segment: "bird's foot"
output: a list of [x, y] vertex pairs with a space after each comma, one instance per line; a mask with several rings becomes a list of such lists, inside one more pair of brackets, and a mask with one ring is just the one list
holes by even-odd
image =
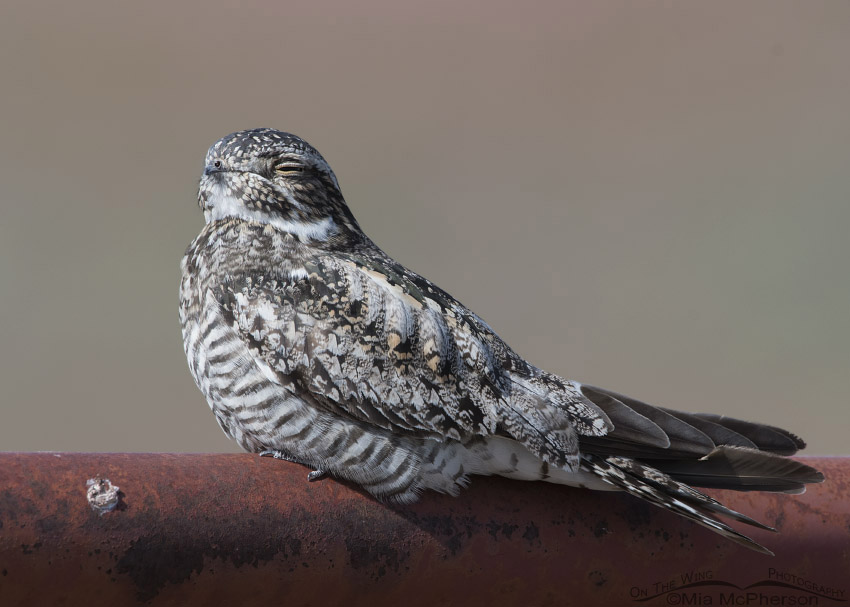
[[280, 450], [270, 449], [259, 452], [259, 457], [272, 457], [276, 459], [287, 461], [294, 463], [302, 463], [290, 454], [284, 451]]
[[[285, 451], [273, 449], [267, 449], [258, 453], [262, 457], [272, 457], [275, 459], [282, 460], [303, 465], [307, 465], [290, 454]], [[307, 474], [307, 480], [310, 482], [318, 481], [328, 477], [327, 471], [316, 469]]]
[[308, 482], [313, 482], [321, 480], [328, 477], [327, 472], [322, 470], [315, 470], [308, 473], [307, 478]]

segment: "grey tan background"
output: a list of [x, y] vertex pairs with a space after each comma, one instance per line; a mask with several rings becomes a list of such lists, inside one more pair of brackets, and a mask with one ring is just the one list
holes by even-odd
[[396, 2], [224, 3], [5, 3], [0, 13], [0, 281], [0, 383], [2, 390], [1, 450], [233, 451], [187, 372], [177, 317], [178, 262], [203, 222], [195, 191], [206, 147], [233, 130], [267, 125], [299, 134], [318, 147], [335, 170], [350, 205], [368, 234], [397, 259], [435, 281], [483, 316], [518, 352], [548, 370], [678, 409], [723, 412], [788, 427], [809, 439], [812, 454], [848, 453], [850, 344], [850, 2], [754, 0], [747, 2], [431, 2], [403, 6]]

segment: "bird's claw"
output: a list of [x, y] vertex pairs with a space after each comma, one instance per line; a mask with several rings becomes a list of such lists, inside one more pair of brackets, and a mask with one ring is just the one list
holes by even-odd
[[[259, 457], [272, 457], [275, 459], [282, 460], [303, 465], [305, 464], [298, 460], [286, 452], [281, 450], [267, 449], [259, 452]], [[307, 480], [310, 482], [320, 481], [329, 475], [323, 470], [314, 470], [307, 474]]]
[[307, 478], [308, 482], [313, 482], [321, 480], [328, 476], [326, 472], [322, 470], [315, 470], [308, 473]]
[[285, 452], [280, 450], [269, 449], [259, 452], [259, 457], [272, 457], [275, 459], [287, 461], [294, 463], [301, 463], [292, 456]]

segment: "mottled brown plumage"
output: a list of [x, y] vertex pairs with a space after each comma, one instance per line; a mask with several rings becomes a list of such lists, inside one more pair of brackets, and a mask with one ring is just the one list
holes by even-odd
[[182, 263], [180, 316], [190, 370], [225, 432], [247, 450], [268, 453], [315, 468], [312, 479], [326, 473], [358, 483], [378, 497], [410, 502], [425, 488], [456, 494], [472, 474], [496, 474], [604, 489], [622, 489], [677, 512], [750, 547], [761, 548], [710, 515], [715, 512], [757, 524], [683, 484], [795, 492], [823, 478], [813, 469], [775, 454], [793, 454], [803, 442], [781, 429], [711, 416], [698, 416], [656, 408], [628, 397], [557, 377], [533, 366], [514, 353], [483, 320], [432, 283], [395, 262], [365, 236], [346, 205], [333, 172], [312, 146], [292, 135], [266, 128], [231, 134], [210, 147], [198, 194], [208, 223], [189, 248]]

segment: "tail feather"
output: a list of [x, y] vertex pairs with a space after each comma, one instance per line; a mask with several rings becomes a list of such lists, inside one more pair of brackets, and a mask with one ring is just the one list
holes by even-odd
[[681, 483], [656, 469], [631, 459], [613, 456], [605, 457], [592, 454], [582, 455], [584, 469], [598, 476], [607, 482], [635, 496], [646, 500], [655, 505], [674, 512], [707, 528], [738, 544], [765, 554], [774, 555], [771, 551], [723, 522], [713, 517], [711, 513], [719, 514], [750, 525], [765, 529], [773, 529], [724, 506], [712, 498]]
[[806, 446], [803, 440], [787, 430], [764, 424], [750, 422], [713, 414], [696, 414], [657, 407], [612, 391], [580, 383], [581, 393], [606, 414], [613, 425], [613, 429], [603, 436], [580, 436], [582, 450], [604, 455], [612, 454], [653, 460], [701, 457], [708, 455], [719, 447], [737, 447], [785, 456], [792, 455]]
[[711, 450], [715, 445], [711, 438], [693, 424], [680, 420], [671, 412], [648, 404], [618, 393], [587, 385], [581, 385], [582, 392], [605, 411], [615, 424], [614, 431], [607, 434], [603, 440], [618, 441], [629, 443], [647, 444], [644, 435], [624, 432], [624, 425], [628, 428], [635, 427], [633, 420], [637, 414], [650, 421], [654, 425], [651, 445], [663, 448], [669, 453], [686, 453], [701, 455]]
[[792, 455], [806, 446], [805, 442], [799, 437], [783, 429], [763, 424], [748, 422], [714, 414], [697, 414], [698, 418], [720, 425], [745, 437], [755, 444], [759, 450], [772, 452], [781, 455]]
[[745, 515], [734, 511], [690, 486], [747, 491], [766, 491], [790, 493], [804, 493], [806, 484], [823, 482], [824, 478], [820, 472], [802, 463], [786, 458], [806, 446], [802, 439], [784, 429], [712, 414], [695, 414], [659, 408], [618, 393], [593, 386], [579, 384], [582, 394], [600, 408], [613, 424], [613, 429], [603, 436], [579, 436], [582, 470], [599, 477], [606, 483], [686, 517], [744, 546], [769, 554], [768, 550], [715, 517], [720, 516], [763, 529], [771, 528]]
[[664, 409], [682, 421], [690, 424], [697, 428], [711, 438], [715, 446], [725, 445], [755, 449], [758, 449], [757, 445], [750, 439], [726, 425], [705, 418], [703, 415]]
[[[508, 434], [523, 441], [535, 456], [553, 465], [555, 469], [513, 456], [494, 472], [519, 478], [534, 478], [598, 489], [620, 489], [688, 518], [744, 546], [767, 554], [771, 552], [716, 517], [724, 517], [762, 529], [771, 528], [720, 503], [690, 486], [747, 491], [802, 493], [807, 484], [823, 482], [823, 475], [809, 466], [786, 457], [805, 447], [804, 440], [781, 428], [717, 415], [690, 413], [656, 407], [617, 392], [577, 382], [560, 383], [557, 377], [514, 378], [513, 383], [532, 395], [541, 385], [551, 391], [537, 395], [545, 404], [536, 407], [519, 407], [524, 421], [533, 421], [534, 414], [548, 418], [546, 404], [554, 402], [559, 410], [567, 412], [576, 432], [566, 441], [571, 449], [567, 458], [558, 459], [544, 452], [560, 435], [550, 431], [558, 427], [549, 420], [539, 426], [550, 430], [541, 446], [507, 426]], [[561, 394], [551, 386], [559, 386], [571, 395], [571, 402], [585, 406], [579, 415], [563, 403], [553, 401], [552, 395]]]
[[671, 442], [669, 435], [663, 428], [655, 412], [662, 413], [657, 409], [648, 405], [644, 408], [640, 407], [629, 407], [618, 395], [587, 385], [581, 385], [581, 392], [603, 411], [613, 423], [613, 429], [598, 439], [594, 437], [590, 440], [634, 442], [661, 449], [670, 448]]
[[765, 491], [795, 493], [803, 493], [806, 484], [824, 482], [823, 474], [806, 464], [771, 453], [749, 449], [724, 446], [717, 448], [707, 455], [697, 460], [660, 460], [651, 463], [660, 470], [681, 482], [707, 488], [730, 489], [744, 491]]

